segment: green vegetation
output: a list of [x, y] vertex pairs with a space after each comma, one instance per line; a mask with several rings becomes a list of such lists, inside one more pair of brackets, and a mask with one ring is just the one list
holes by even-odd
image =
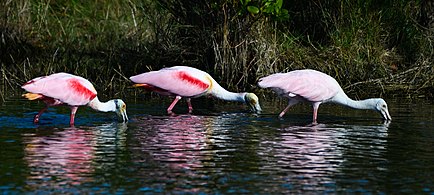
[[43, 0], [5, 0], [0, 3], [0, 62], [1, 66], [0, 97], [21, 93], [20, 85], [33, 77], [64, 71], [88, 78], [102, 94], [121, 96], [130, 91], [128, 77], [143, 72], [169, 66], [180, 65], [192, 66], [207, 71], [224, 86], [232, 90], [257, 90], [256, 83], [260, 77], [277, 72], [285, 72], [296, 69], [309, 68], [320, 70], [334, 76], [349, 93], [361, 96], [381, 94], [385, 96], [417, 96], [432, 97], [434, 92], [434, 69], [431, 64], [433, 58], [434, 4], [429, 1], [388, 0], [384, 1], [346, 0], [319, 1], [269, 0], [213, 0], [207, 1], [173, 0], [114, 0], [106, 1], [98, 0], [88, 1], [66, 0], [57, 1]]

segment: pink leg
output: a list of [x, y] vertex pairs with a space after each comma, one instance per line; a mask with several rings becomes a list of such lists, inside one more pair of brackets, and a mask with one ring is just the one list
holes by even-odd
[[317, 109], [314, 108], [313, 113], [313, 120], [312, 124], [317, 124]]
[[286, 107], [279, 115], [279, 118], [282, 118], [284, 115], [289, 109], [291, 107], [299, 102], [298, 100], [294, 99], [289, 99], [288, 105]]
[[313, 120], [312, 124], [317, 124], [317, 116], [318, 110], [320, 103], [313, 103]]
[[189, 113], [190, 115], [192, 113], [193, 109], [191, 102], [191, 98], [187, 98], [187, 100], [186, 100], [188, 105]]
[[167, 113], [171, 115], [172, 114], [173, 114], [172, 110], [173, 108], [176, 104], [181, 98], [181, 96], [176, 96], [174, 100], [168, 108], [167, 111]]
[[74, 126], [74, 123], [75, 115], [77, 111], [78, 107], [76, 106], [71, 106], [70, 109], [71, 107], [70, 121], [70, 125], [73, 126]]
[[48, 109], [48, 106], [47, 106], [43, 108], [38, 112], [39, 113], [35, 115], [34, 118], [34, 123], [38, 123], [39, 121], [40, 116]]
[[292, 105], [290, 105], [286, 106], [286, 108], [279, 114], [279, 118], [282, 118], [284, 115], [289, 109]]

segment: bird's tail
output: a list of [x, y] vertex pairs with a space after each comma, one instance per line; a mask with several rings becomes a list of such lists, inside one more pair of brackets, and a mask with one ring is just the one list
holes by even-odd
[[40, 94], [30, 93], [25, 93], [27, 94], [23, 94], [22, 97], [24, 97], [28, 99], [29, 100], [35, 100], [43, 97], [44, 96]]
[[[148, 91], [151, 91], [156, 92], [162, 94], [168, 93], [168, 91], [158, 87], [151, 85], [143, 83], [144, 84], [134, 84], [133, 87], [141, 87]], [[167, 94], [165, 95], [169, 95], [171, 94]]]
[[148, 85], [149, 84], [144, 84], [138, 83], [131, 86], [133, 87], [137, 87], [135, 88], [141, 87], [145, 87], [145, 89]]

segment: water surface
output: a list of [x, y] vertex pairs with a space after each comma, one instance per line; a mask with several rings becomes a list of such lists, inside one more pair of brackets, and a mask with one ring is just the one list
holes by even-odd
[[44, 104], [14, 98], [5, 102], [0, 109], [0, 192], [8, 194], [23, 193], [151, 193], [197, 194], [256, 193], [260, 194], [281, 193], [381, 193], [434, 194], [434, 139], [433, 106], [431, 102], [395, 100], [388, 101], [393, 121], [385, 124], [379, 114], [369, 111], [359, 111], [332, 105], [322, 105], [319, 110], [318, 125], [310, 126], [311, 112], [309, 105], [298, 105], [282, 119], [278, 119], [277, 115], [285, 105], [274, 102], [262, 102], [264, 113], [259, 115], [249, 113], [244, 105], [204, 99], [193, 100], [194, 114], [186, 114], [187, 108], [183, 101], [175, 108], [176, 116], [167, 116], [164, 111], [170, 102], [157, 99], [134, 101], [127, 101], [128, 113], [131, 120], [127, 123], [117, 123], [113, 113], [98, 113], [88, 108], [79, 108], [75, 127], [69, 127], [69, 109], [64, 107], [53, 108], [43, 115], [39, 125], [32, 124], [33, 116]]

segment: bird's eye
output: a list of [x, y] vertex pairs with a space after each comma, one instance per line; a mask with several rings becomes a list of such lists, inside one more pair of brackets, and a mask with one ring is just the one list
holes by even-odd
[[125, 109], [126, 107], [125, 103], [123, 106], [122, 104], [122, 108]]

